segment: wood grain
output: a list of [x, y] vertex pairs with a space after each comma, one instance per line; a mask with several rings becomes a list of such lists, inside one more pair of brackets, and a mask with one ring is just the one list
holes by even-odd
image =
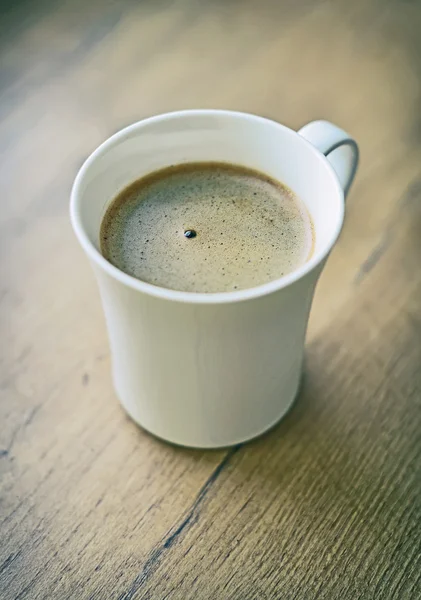
[[[0, 361], [0, 597], [6, 599], [114, 599], [333, 600], [416, 600], [421, 597], [421, 152], [421, 4], [407, 0], [359, 0], [354, 2], [198, 1], [21, 1], [0, 4]], [[99, 299], [91, 271], [68, 226], [68, 193], [78, 167], [95, 146], [120, 127], [153, 113], [191, 107], [224, 107], [264, 114], [296, 128], [315, 118], [328, 118], [353, 134], [360, 144], [362, 159], [358, 178], [348, 201], [346, 227], [319, 283], [310, 322], [304, 384], [293, 412], [269, 434], [252, 443], [224, 451], [204, 452], [175, 448], [153, 439], [130, 422], [118, 405], [111, 386], [109, 352]]]

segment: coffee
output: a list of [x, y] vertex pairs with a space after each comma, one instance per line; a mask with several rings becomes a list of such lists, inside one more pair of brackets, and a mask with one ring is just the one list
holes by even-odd
[[141, 178], [122, 191], [111, 203], [106, 212], [101, 226], [100, 239], [101, 252], [107, 260], [124, 272], [153, 285], [180, 291], [210, 293], [234, 291], [257, 286], [279, 278], [301, 266], [311, 255], [313, 244], [313, 230], [310, 217], [304, 205], [289, 188], [261, 173], [247, 168], [223, 163], [189, 163], [163, 169]]

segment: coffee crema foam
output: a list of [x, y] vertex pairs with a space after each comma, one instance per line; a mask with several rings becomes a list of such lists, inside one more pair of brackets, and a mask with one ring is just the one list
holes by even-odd
[[101, 226], [100, 237], [101, 252], [107, 260], [124, 272], [145, 282], [168, 289], [200, 293], [228, 292], [254, 287], [277, 279], [301, 266], [311, 257], [314, 235], [310, 217], [305, 206], [290, 189], [266, 175], [244, 167], [222, 163], [188, 163], [163, 169], [141, 178], [122, 191], [111, 203], [106, 212]]

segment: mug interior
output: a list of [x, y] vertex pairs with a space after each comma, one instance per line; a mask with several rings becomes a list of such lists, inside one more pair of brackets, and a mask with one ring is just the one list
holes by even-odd
[[[71, 213], [73, 225], [80, 242], [91, 259], [126, 284], [153, 294], [183, 300], [221, 301], [231, 295], [235, 299], [262, 294], [289, 284], [311, 270], [323, 260], [331, 249], [341, 229], [344, 211], [344, 195], [334, 171], [322, 154], [296, 132], [271, 120], [243, 113], [212, 110], [191, 110], [167, 114], [140, 121], [115, 134], [100, 146], [87, 160], [80, 170], [72, 190]], [[121, 272], [102, 257], [99, 250], [99, 234], [101, 222], [108, 205], [126, 186], [146, 174], [170, 165], [201, 161], [216, 161], [232, 163], [259, 170], [287, 185], [305, 204], [313, 221], [315, 233], [314, 251], [310, 259], [298, 269], [276, 281], [252, 289], [216, 294], [197, 294], [168, 290], [145, 283]]]

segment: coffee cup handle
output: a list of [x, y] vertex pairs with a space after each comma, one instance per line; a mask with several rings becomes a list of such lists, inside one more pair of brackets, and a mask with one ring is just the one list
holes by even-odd
[[359, 150], [357, 144], [354, 139], [350, 137], [348, 133], [328, 121], [319, 120], [311, 122], [300, 129], [298, 133], [307, 140], [326, 156], [335, 171], [346, 197], [354, 178], [358, 166], [359, 154]]

